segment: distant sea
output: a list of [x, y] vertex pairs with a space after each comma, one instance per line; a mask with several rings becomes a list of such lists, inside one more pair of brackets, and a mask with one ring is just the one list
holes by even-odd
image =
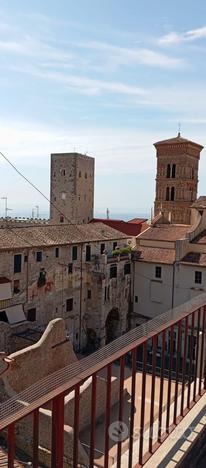
[[[131, 212], [125, 213], [121, 213], [113, 212], [111, 209], [109, 216], [110, 219], [115, 219], [128, 221], [134, 218], [145, 218], [147, 219], [151, 216], [147, 213]], [[21, 217], [30, 218], [32, 213], [26, 210], [21, 210], [23, 211], [15, 211], [9, 215], [12, 217]], [[97, 210], [95, 212], [95, 217], [98, 218], [106, 218], [106, 212], [101, 212]], [[49, 212], [45, 211], [41, 213], [41, 208], [40, 211], [39, 217], [42, 218], [46, 218], [46, 220], [49, 216]], [[1, 213], [1, 216], [4, 216], [4, 213]], [[34, 216], [35, 218], [36, 214], [35, 212]]]
[[[130, 220], [134, 218], [143, 218], [148, 219], [150, 215], [147, 213], [140, 213], [136, 212], [126, 213], [118, 213], [110, 211], [109, 218], [114, 219], [122, 220], [126, 221]], [[96, 211], [95, 213], [95, 217], [98, 218], [106, 218], [106, 213], [104, 212], [100, 212]]]

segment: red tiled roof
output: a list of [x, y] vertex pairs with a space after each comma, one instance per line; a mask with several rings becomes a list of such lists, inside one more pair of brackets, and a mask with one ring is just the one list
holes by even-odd
[[132, 219], [126, 222], [129, 222], [127, 223], [140, 224], [145, 223], [147, 220], [147, 218], [134, 218]]
[[156, 248], [152, 247], [141, 247], [135, 252], [137, 253], [136, 257], [138, 261], [149, 262], [155, 263], [159, 263], [172, 264], [175, 260], [175, 250], [173, 249]]
[[188, 231], [190, 227], [189, 225], [173, 225], [161, 224], [157, 224], [153, 226], [152, 226], [144, 232], [139, 235], [138, 239], [150, 240], [154, 240], [171, 241], [173, 242], [179, 239], [185, 238]]
[[197, 146], [201, 149], [205, 148], [203, 146], [196, 143], [192, 141], [181, 137], [181, 136], [178, 132], [178, 136], [173, 138], [168, 139], [160, 141], [154, 143], [155, 148], [157, 146], [171, 144], [175, 144], [188, 143]]
[[194, 208], [206, 208], [206, 196], [200, 196], [192, 205], [191, 207]]
[[94, 218], [89, 222], [92, 223], [98, 223], [100, 222], [105, 224], [129, 236], [130, 237], [135, 237], [148, 227], [143, 221], [138, 223], [134, 222], [127, 222], [122, 220], [108, 219], [104, 219]]
[[196, 264], [204, 266], [206, 265], [206, 254], [202, 253], [194, 252], [190, 252], [186, 254], [181, 261], [181, 262], [188, 263]]

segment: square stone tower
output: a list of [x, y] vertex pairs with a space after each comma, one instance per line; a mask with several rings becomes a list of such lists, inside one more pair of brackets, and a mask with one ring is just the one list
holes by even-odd
[[156, 190], [156, 195], [154, 207], [156, 216], [162, 211], [174, 224], [190, 224], [190, 218], [191, 212], [190, 207], [197, 197], [198, 177], [198, 168], [200, 156], [203, 146], [181, 137], [179, 132], [177, 137], [155, 143], [154, 145], [156, 149], [157, 163]]
[[94, 202], [94, 170], [95, 160], [91, 157], [77, 153], [59, 153], [55, 154], [51, 154], [50, 196], [51, 203], [50, 206], [50, 222], [53, 224], [65, 223], [80, 224], [87, 223], [93, 218]]

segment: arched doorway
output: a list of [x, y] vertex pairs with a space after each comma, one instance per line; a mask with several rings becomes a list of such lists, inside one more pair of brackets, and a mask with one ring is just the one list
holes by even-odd
[[105, 343], [107, 344], [114, 340], [115, 339], [120, 336], [120, 321], [119, 312], [117, 308], [113, 308], [109, 313], [106, 320], [105, 325], [105, 332], [106, 338]]

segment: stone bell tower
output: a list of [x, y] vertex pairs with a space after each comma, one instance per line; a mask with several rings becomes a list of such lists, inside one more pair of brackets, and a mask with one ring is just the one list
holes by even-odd
[[177, 137], [155, 143], [157, 162], [156, 189], [156, 195], [154, 207], [156, 215], [163, 211], [166, 216], [175, 224], [190, 224], [190, 208], [192, 204], [197, 198], [198, 174], [198, 168], [200, 156], [203, 146], [181, 137], [179, 132]]

